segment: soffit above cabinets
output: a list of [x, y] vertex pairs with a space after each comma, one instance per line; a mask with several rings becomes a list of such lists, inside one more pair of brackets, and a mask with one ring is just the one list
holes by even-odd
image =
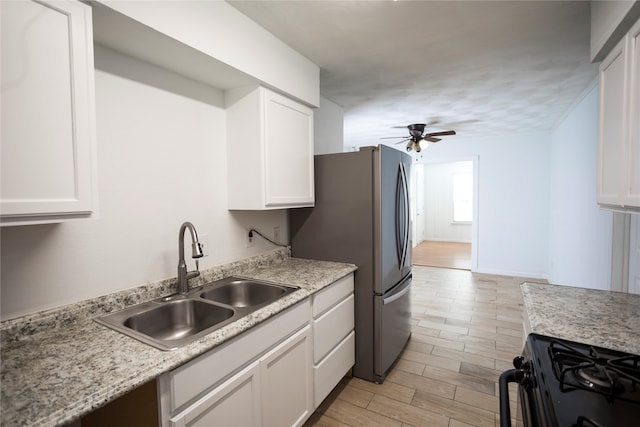
[[93, 8], [94, 43], [99, 44], [174, 72], [222, 90], [258, 84], [258, 80], [200, 51], [149, 27], [104, 5], [95, 2], [91, 4]]
[[319, 67], [224, 1], [176, 2], [158, 1], [140, 2], [109, 0], [97, 0], [91, 2], [93, 9], [94, 42], [224, 91], [245, 86], [264, 86], [312, 107], [319, 106]]

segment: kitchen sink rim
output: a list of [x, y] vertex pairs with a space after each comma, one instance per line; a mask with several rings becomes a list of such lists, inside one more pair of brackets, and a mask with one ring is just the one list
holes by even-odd
[[[175, 294], [140, 303], [93, 318], [94, 321], [115, 331], [162, 351], [174, 351], [217, 331], [235, 322], [243, 319], [257, 311], [286, 297], [302, 289], [300, 286], [247, 277], [240, 275], [233, 275], [192, 288], [185, 295]], [[176, 302], [189, 300], [197, 301], [231, 310], [234, 314], [227, 318], [193, 334], [176, 339], [156, 339], [146, 334], [126, 326], [125, 323], [128, 319]], [[245, 281], [284, 288], [285, 292], [274, 298], [266, 300], [259, 304], [250, 306], [235, 306], [202, 297], [205, 293], [223, 286], [227, 286], [235, 281]]]

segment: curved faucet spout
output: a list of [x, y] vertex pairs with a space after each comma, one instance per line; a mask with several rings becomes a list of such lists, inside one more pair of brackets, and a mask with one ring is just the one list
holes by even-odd
[[178, 292], [183, 294], [189, 291], [188, 280], [189, 278], [198, 277], [200, 273], [198, 270], [192, 272], [188, 272], [184, 256], [184, 238], [186, 229], [189, 229], [191, 235], [192, 245], [192, 258], [196, 259], [203, 257], [202, 245], [198, 240], [196, 229], [191, 222], [184, 222], [181, 226], [179, 232], [179, 251], [178, 274]]

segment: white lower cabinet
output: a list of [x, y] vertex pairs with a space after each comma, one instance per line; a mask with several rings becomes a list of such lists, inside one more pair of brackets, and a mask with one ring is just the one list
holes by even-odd
[[354, 282], [353, 275], [348, 275], [313, 296], [313, 303], [312, 307], [313, 315], [314, 357], [314, 405], [316, 409], [355, 363], [354, 301]]
[[177, 427], [201, 427], [222, 426], [226, 427], [269, 426], [299, 426], [309, 417], [313, 410], [312, 401], [312, 379], [309, 362], [311, 358], [311, 327], [306, 326], [290, 338], [201, 398], [171, 420], [170, 425]]
[[235, 427], [263, 426], [268, 427], [301, 426], [355, 363], [354, 305], [354, 281], [351, 273], [303, 301], [224, 344], [163, 375], [158, 377], [161, 427]]
[[311, 316], [310, 299], [303, 301], [224, 344], [163, 375], [158, 378], [161, 421], [162, 427], [177, 426], [242, 426], [299, 425], [313, 412], [312, 338], [309, 323]]
[[260, 359], [260, 363], [262, 390], [262, 425], [266, 427], [293, 426], [301, 425], [313, 413], [311, 362], [312, 346], [311, 327], [307, 326], [292, 337]]
[[314, 365], [314, 404], [316, 409], [335, 387], [355, 363], [355, 332], [353, 331], [345, 338], [324, 358], [318, 363]]
[[260, 371], [259, 362], [256, 361], [196, 402], [188, 409], [170, 421], [170, 425], [177, 427], [208, 427], [218, 425], [232, 427], [240, 427], [261, 425], [260, 420], [261, 416], [260, 409]]

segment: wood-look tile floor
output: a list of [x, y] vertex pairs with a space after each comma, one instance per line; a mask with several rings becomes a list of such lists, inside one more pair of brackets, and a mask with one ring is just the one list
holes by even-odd
[[[434, 426], [438, 427], [499, 426], [498, 378], [503, 371], [512, 368], [512, 359], [522, 351], [522, 298], [519, 285], [527, 279], [523, 278], [477, 274], [468, 271], [415, 266], [412, 296], [412, 335], [407, 346], [382, 385], [351, 377], [345, 377], [307, 422], [304, 426]], [[516, 387], [510, 387], [512, 419], [516, 413]]]

